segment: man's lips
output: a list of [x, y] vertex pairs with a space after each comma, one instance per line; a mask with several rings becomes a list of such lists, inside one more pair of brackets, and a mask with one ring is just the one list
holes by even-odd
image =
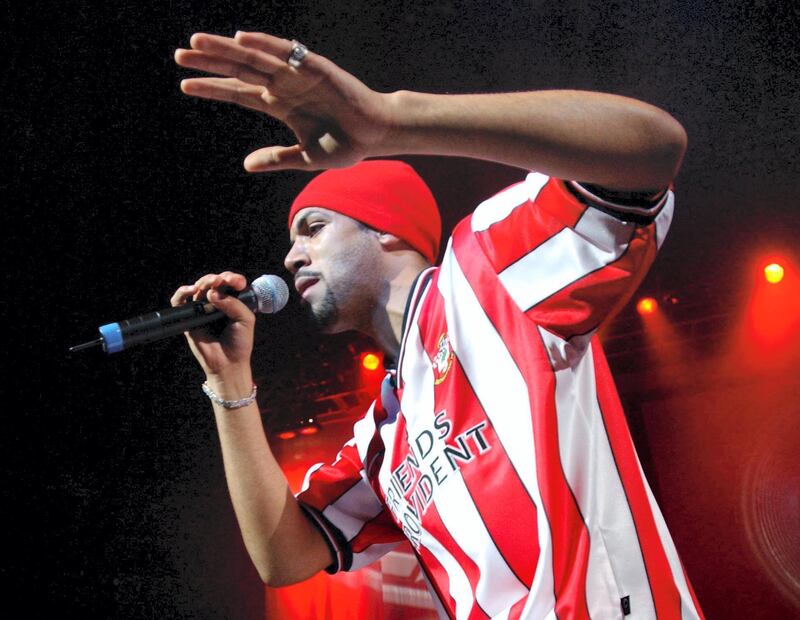
[[320, 279], [313, 276], [300, 276], [295, 278], [295, 287], [302, 298], [304, 292], [316, 283]]

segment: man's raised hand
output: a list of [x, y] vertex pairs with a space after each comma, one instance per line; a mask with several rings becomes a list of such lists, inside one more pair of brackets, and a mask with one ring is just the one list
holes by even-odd
[[229, 102], [265, 113], [285, 123], [295, 134], [298, 143], [290, 146], [271, 145], [257, 150], [247, 156], [244, 163], [246, 170], [253, 172], [298, 169], [311, 170], [349, 166], [367, 157], [384, 154], [382, 144], [391, 126], [391, 96], [373, 91], [356, 78], [322, 56], [309, 51], [299, 66], [291, 66], [288, 61], [293, 45], [292, 41], [261, 33], [239, 33], [233, 38], [201, 33], [193, 35], [190, 41], [191, 49], [176, 49], [175, 58], [178, 65], [222, 76], [184, 79], [181, 84], [182, 91], [191, 96]]

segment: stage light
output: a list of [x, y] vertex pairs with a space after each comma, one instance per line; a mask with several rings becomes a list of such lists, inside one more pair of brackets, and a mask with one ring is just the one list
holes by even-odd
[[653, 314], [657, 310], [658, 306], [657, 302], [654, 298], [650, 297], [646, 297], [639, 300], [636, 307], [640, 315], [644, 315]]
[[312, 417], [308, 417], [288, 426], [284, 426], [282, 430], [275, 432], [275, 436], [282, 440], [289, 440], [294, 439], [300, 435], [307, 436], [317, 434], [321, 429], [321, 425]]
[[771, 263], [764, 268], [764, 274], [767, 281], [772, 284], [776, 284], [782, 281], [784, 276], [784, 268], [780, 264], [776, 263]]
[[378, 369], [381, 365], [381, 361], [379, 356], [373, 353], [367, 353], [362, 356], [361, 363], [363, 368], [369, 371], [374, 371]]
[[758, 362], [758, 367], [763, 368], [766, 364], [788, 359], [797, 349], [797, 338], [800, 334], [800, 281], [796, 259], [790, 255], [770, 253], [756, 258], [750, 269], [750, 274], [753, 280], [746, 316], [746, 329], [743, 333], [744, 342], [748, 343], [754, 351], [759, 351], [762, 355], [749, 354], [753, 360]]

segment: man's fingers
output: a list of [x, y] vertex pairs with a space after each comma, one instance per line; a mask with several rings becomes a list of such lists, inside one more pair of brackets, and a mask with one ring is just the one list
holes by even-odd
[[241, 274], [229, 271], [225, 271], [220, 274], [219, 275], [224, 285], [232, 288], [237, 291], [241, 291], [245, 289], [247, 285], [247, 279]]
[[[354, 154], [346, 149], [331, 133], [326, 132], [322, 136], [288, 147], [273, 146], [260, 149], [248, 155], [244, 162], [245, 169], [250, 172], [263, 172], [290, 169], [317, 170], [322, 168], [341, 167], [354, 164], [358, 160]], [[297, 128], [293, 128], [302, 141], [302, 132]]]
[[179, 49], [175, 51], [175, 62], [181, 66], [210, 73], [237, 78], [246, 83], [262, 86], [268, 83], [270, 75], [246, 64], [240, 63], [227, 58], [206, 53], [202, 51]]
[[224, 287], [228, 287], [238, 291], [243, 290], [247, 285], [247, 281], [244, 275], [229, 271], [218, 274], [207, 274], [198, 279], [193, 286], [195, 290], [194, 295], [196, 299], [201, 297], [205, 293], [213, 289], [218, 289]]
[[193, 296], [196, 291], [196, 287], [193, 285], [186, 285], [178, 288], [170, 299], [171, 306], [176, 306], [184, 304]]
[[244, 168], [249, 172], [263, 172], [290, 169], [300, 169], [311, 170], [313, 163], [301, 145], [287, 146], [276, 146], [259, 149], [246, 157], [244, 161]]
[[223, 285], [222, 277], [218, 274], [208, 274], [198, 279], [195, 283], [195, 292], [192, 298], [196, 301], [206, 299], [209, 291]]
[[198, 279], [194, 285], [180, 287], [173, 297], [176, 306], [190, 297], [196, 301], [201, 300], [206, 300], [234, 320], [241, 321], [248, 321], [253, 314], [244, 303], [238, 300], [236, 294], [227, 294], [232, 291], [243, 291], [247, 285], [247, 279], [241, 274], [228, 271], [218, 274], [207, 274]]
[[209, 290], [207, 297], [208, 301], [216, 308], [220, 310], [224, 313], [231, 319], [236, 321], [249, 322], [253, 321], [255, 316], [253, 311], [252, 311], [234, 295], [227, 294], [216, 288]]
[[202, 98], [232, 103], [261, 112], [266, 112], [269, 106], [260, 96], [266, 92], [264, 87], [245, 83], [235, 78], [190, 78], [181, 81], [181, 89], [185, 94]]
[[276, 79], [288, 76], [319, 79], [331, 63], [325, 57], [308, 50], [300, 65], [296, 67], [289, 65], [288, 61], [291, 54], [294, 42], [289, 40], [258, 32], [237, 32], [234, 38], [235, 42], [242, 48], [256, 50], [269, 56], [271, 62], [278, 61], [277, 69], [270, 68], [268, 72]]
[[236, 63], [249, 66], [260, 72], [271, 74], [287, 68], [287, 64], [284, 58], [280, 58], [254, 47], [245, 47], [233, 39], [209, 34], [199, 33], [192, 36], [191, 45], [193, 49], [214, 56], [225, 58]]
[[291, 53], [292, 45], [292, 41], [264, 33], [254, 32], [240, 32], [236, 33], [234, 38], [235, 42], [243, 46], [257, 49], [278, 58], [285, 63]]

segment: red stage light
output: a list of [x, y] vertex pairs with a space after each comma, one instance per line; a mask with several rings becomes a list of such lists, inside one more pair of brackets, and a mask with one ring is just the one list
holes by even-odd
[[747, 342], [758, 345], [754, 350], [763, 354], [759, 357], [752, 352], [748, 354], [757, 361], [760, 368], [766, 363], [774, 363], [778, 360], [785, 359], [797, 350], [797, 337], [800, 333], [800, 279], [796, 259], [786, 255], [773, 254], [760, 256], [752, 266], [751, 274], [754, 280], [747, 309], [747, 331], [745, 335], [752, 339]]
[[277, 434], [278, 439], [287, 440], [292, 439], [297, 436], [295, 431], [285, 431]]
[[782, 281], [784, 276], [784, 268], [780, 264], [776, 263], [771, 263], [764, 268], [764, 274], [767, 281], [772, 284], [776, 284]]
[[315, 434], [319, 431], [319, 427], [315, 425], [313, 426], [305, 426], [301, 428], [300, 427], [299, 433], [302, 435], [311, 435]]
[[642, 315], [652, 314], [657, 310], [658, 306], [657, 302], [654, 298], [650, 297], [646, 297], [639, 300], [636, 307], [638, 312]]
[[369, 371], [375, 371], [380, 367], [381, 363], [379, 356], [373, 353], [367, 353], [363, 355], [361, 362], [363, 368]]

